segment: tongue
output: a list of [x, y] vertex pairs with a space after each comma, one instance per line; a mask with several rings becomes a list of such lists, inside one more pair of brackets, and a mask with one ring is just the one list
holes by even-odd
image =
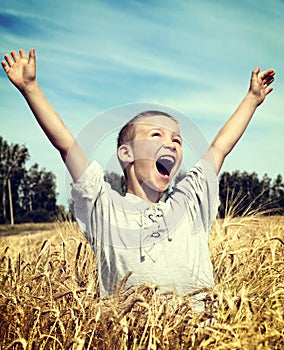
[[169, 173], [165, 166], [159, 162], [157, 162], [156, 165], [157, 165], [157, 169], [160, 174], [164, 176], [169, 176]]

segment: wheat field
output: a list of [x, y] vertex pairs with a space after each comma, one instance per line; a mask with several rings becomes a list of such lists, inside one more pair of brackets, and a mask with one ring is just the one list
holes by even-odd
[[0, 237], [0, 349], [23, 349], [27, 350], [46, 349], [175, 349], [284, 349], [284, 217], [253, 215], [244, 217], [234, 218], [229, 216], [222, 220], [216, 220], [211, 235], [210, 243], [216, 282], [216, 287], [208, 295], [207, 308], [203, 314], [196, 315], [191, 312], [190, 300], [189, 296], [178, 296], [172, 293], [161, 295], [155, 292], [156, 286], [143, 285], [134, 290], [124, 292], [122, 280], [120, 291], [111, 297], [98, 298], [98, 292], [95, 257], [87, 243], [78, 230], [76, 223], [68, 222], [51, 225], [49, 230], [31, 232], [28, 227], [20, 234]]

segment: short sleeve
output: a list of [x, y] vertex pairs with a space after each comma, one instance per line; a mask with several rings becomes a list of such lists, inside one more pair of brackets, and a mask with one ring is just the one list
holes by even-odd
[[79, 225], [81, 231], [86, 237], [90, 242], [92, 238], [91, 236], [92, 228], [92, 214], [94, 209], [94, 205], [97, 199], [100, 195], [104, 188], [104, 174], [102, 169], [100, 165], [95, 161], [89, 165], [84, 174], [73, 184], [71, 194], [72, 198], [74, 202], [74, 214], [77, 221]]
[[177, 202], [178, 201], [184, 205], [190, 218], [192, 223], [194, 223], [193, 227], [193, 231], [198, 231], [201, 227], [208, 233], [217, 216], [219, 203], [219, 189], [218, 178], [214, 169], [206, 160], [203, 159], [199, 161], [173, 189], [173, 196]]

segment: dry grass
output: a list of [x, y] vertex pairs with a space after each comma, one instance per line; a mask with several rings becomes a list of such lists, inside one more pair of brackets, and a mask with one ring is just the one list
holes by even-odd
[[[160, 297], [155, 291], [154, 286], [141, 285], [137, 290], [122, 292], [115, 296], [104, 298], [97, 298], [97, 289], [96, 262], [89, 246], [85, 242], [74, 223], [58, 224], [56, 228], [38, 233], [9, 236], [0, 238], [0, 349], [79, 349], [251, 349], [284, 349], [284, 217], [258, 217], [254, 215], [235, 219], [228, 217], [224, 220], [216, 222], [211, 238], [212, 257], [217, 284], [208, 303], [208, 310], [200, 316], [191, 313], [189, 296], [179, 297], [169, 294]], [[218, 306], [213, 308], [214, 299], [218, 300]], [[209, 321], [214, 316], [214, 322]]]

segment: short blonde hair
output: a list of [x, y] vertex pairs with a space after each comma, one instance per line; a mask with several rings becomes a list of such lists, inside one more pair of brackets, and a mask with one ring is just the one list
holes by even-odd
[[[135, 127], [138, 121], [143, 118], [157, 116], [164, 116], [173, 120], [178, 124], [178, 123], [177, 119], [167, 113], [159, 111], [153, 110], [149, 110], [140, 113], [133, 118], [124, 125], [121, 129], [118, 135], [117, 142], [117, 150], [118, 150], [120, 146], [133, 141], [135, 137], [135, 131], [136, 133]], [[126, 174], [124, 163], [118, 158], [118, 159], [123, 170], [125, 178], [127, 179], [127, 172]]]
[[123, 126], [118, 135], [117, 142], [117, 149], [122, 145], [132, 141], [135, 137], [135, 125], [138, 121], [140, 119], [147, 117], [160, 116], [164, 116], [173, 120], [178, 124], [178, 123], [177, 119], [167, 113], [159, 111], [151, 110], [147, 111], [145, 111], [140, 113], [133, 118]]

